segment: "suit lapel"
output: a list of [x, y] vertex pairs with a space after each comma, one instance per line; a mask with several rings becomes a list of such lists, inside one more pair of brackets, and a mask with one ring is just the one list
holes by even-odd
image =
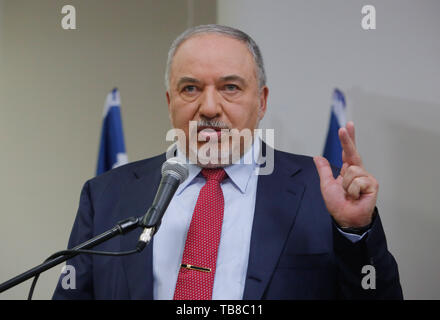
[[[295, 183], [294, 175], [301, 169], [296, 163], [285, 163], [276, 156], [280, 154], [275, 150], [275, 169], [271, 175], [261, 175], [258, 180], [256, 201], [251, 240], [247, 274], [243, 299], [250, 300], [261, 299], [277, 263], [291, 229], [292, 229], [304, 190], [304, 185]], [[154, 197], [161, 178], [160, 167], [165, 159], [163, 155], [158, 161], [141, 171], [134, 172], [135, 178], [127, 187], [118, 208], [115, 212], [120, 220], [130, 217], [143, 215], [152, 203]], [[153, 239], [148, 246], [140, 253], [121, 258], [129, 290], [130, 299], [153, 299]], [[136, 245], [142, 229], [137, 229], [121, 237], [121, 251], [132, 250]]]
[[261, 299], [277, 263], [291, 229], [292, 229], [303, 194], [305, 187], [301, 184], [296, 184], [293, 176], [301, 169], [296, 163], [285, 163], [279, 158], [280, 154], [275, 150], [275, 164], [273, 173], [270, 175], [260, 175], [258, 179], [257, 191], [255, 209], [250, 247], [247, 275], [243, 297], [246, 300], [256, 300]]
[[[135, 172], [136, 179], [128, 186], [123, 197], [117, 214], [126, 218], [133, 216], [142, 216], [147, 211], [153, 200], [161, 178], [160, 167], [163, 161], [161, 161], [156, 164], [149, 166], [147, 172]], [[153, 254], [152, 256], [153, 241], [151, 241], [147, 247], [140, 253], [122, 257], [122, 262], [128, 284], [130, 299], [153, 299]], [[126, 251], [134, 249], [136, 246], [142, 229], [139, 228], [121, 237], [121, 250]]]

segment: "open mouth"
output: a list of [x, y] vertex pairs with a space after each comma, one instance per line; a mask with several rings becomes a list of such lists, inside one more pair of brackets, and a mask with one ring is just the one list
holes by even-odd
[[230, 128], [225, 127], [211, 126], [198, 126], [197, 129], [198, 136], [200, 140], [205, 141], [209, 141], [214, 138], [215, 140], [216, 138], [219, 142], [222, 134], [222, 130], [228, 132]]

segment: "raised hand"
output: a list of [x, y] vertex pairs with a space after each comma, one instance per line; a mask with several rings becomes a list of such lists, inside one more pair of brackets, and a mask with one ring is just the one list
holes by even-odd
[[340, 128], [338, 134], [343, 149], [342, 156], [343, 165], [339, 176], [335, 179], [328, 161], [319, 155], [313, 158], [318, 171], [320, 179], [320, 186], [324, 201], [329, 212], [340, 227], [353, 227], [357, 228], [365, 226], [371, 223], [372, 217], [376, 204], [379, 185], [376, 179], [366, 171], [362, 164], [362, 160], [356, 148], [355, 139], [355, 131], [353, 122], [348, 122], [345, 128]]

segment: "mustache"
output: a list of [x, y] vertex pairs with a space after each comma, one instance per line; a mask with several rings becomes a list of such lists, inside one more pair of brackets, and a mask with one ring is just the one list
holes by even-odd
[[230, 128], [228, 124], [224, 122], [217, 120], [199, 120], [197, 123], [197, 128], [203, 128], [207, 127], [215, 129], [226, 129], [230, 130]]

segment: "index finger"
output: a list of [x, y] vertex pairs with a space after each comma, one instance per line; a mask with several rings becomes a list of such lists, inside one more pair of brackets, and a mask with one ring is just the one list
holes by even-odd
[[[338, 133], [342, 148], [343, 148], [344, 158], [344, 162], [346, 162], [350, 165], [355, 165], [362, 166], [362, 161], [360, 156], [356, 148], [354, 141], [350, 136], [348, 131], [347, 128], [340, 128]], [[354, 130], [353, 133], [354, 135]]]
[[356, 146], [355, 134], [355, 130], [354, 123], [352, 121], [348, 121], [346, 124], [346, 128], [349, 135], [355, 146]]

